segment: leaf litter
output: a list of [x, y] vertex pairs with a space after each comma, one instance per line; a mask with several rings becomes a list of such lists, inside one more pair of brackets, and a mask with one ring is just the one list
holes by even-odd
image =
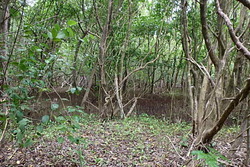
[[[0, 166], [26, 166], [30, 167], [41, 166], [77, 166], [96, 167], [100, 166], [105, 167], [127, 167], [131, 166], [142, 167], [173, 167], [184, 166], [189, 158], [194, 159], [194, 157], [186, 157], [192, 143], [191, 130], [191, 126], [185, 123], [178, 123], [174, 124], [169, 122], [147, 116], [129, 118], [124, 120], [114, 120], [102, 122], [94, 118], [81, 122], [79, 128], [63, 131], [58, 130], [62, 126], [59, 124], [51, 124], [39, 135], [32, 131], [30, 135], [33, 139], [35, 143], [29, 147], [25, 148], [18, 147], [15, 141], [6, 143], [0, 151]], [[228, 139], [232, 139], [233, 133], [223, 133], [215, 139], [216, 144], [214, 148], [226, 156], [229, 152], [231, 146]], [[228, 166], [241, 166], [245, 157], [245, 151], [243, 146], [236, 153], [228, 162]], [[71, 125], [67, 124], [66, 127]]]

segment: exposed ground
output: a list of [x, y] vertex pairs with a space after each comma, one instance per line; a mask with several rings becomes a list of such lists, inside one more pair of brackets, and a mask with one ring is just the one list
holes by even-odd
[[[56, 111], [51, 112], [51, 103], [58, 103], [61, 108], [62, 105], [57, 94], [50, 93], [42, 97], [40, 101], [34, 103], [33, 112], [26, 114], [34, 120], [37, 124], [29, 125], [24, 137], [23, 142], [18, 143], [14, 142], [17, 137], [13, 131], [9, 133], [13, 136], [7, 135], [7, 138], [13, 140], [13, 142], [6, 142], [0, 150], [0, 167], [5, 166], [26, 166], [30, 167], [43, 166], [67, 166], [126, 167], [132, 166], [145, 167], [175, 167], [192, 165], [190, 160], [196, 158], [191, 153], [190, 148], [192, 144], [191, 126], [184, 121], [190, 122], [190, 117], [187, 108], [187, 98], [177, 95], [164, 95], [148, 94], [139, 99], [136, 109], [136, 116], [123, 120], [112, 120], [103, 122], [92, 114], [78, 113], [77, 116], [68, 117], [66, 116], [62, 117], [63, 113]], [[231, 145], [233, 140], [238, 133], [239, 127], [225, 127], [216, 137], [213, 143], [213, 147], [220, 152], [215, 154], [215, 157], [226, 156], [226, 161], [220, 158], [218, 162], [222, 162], [228, 166], [242, 166], [246, 154], [245, 144], [240, 145], [233, 156], [229, 156]], [[77, 104], [81, 102], [81, 98], [73, 98], [64, 92], [58, 92], [61, 98], [67, 98], [76, 101], [64, 101], [65, 106]], [[40, 124], [42, 115], [57, 115], [53, 122], [43, 123]], [[194, 161], [201, 166], [205, 166], [204, 162], [200, 161]], [[19, 147], [26, 143], [27, 147]], [[212, 157], [207, 156], [208, 159]]]
[[[26, 148], [17, 147], [17, 143], [10, 142], [5, 144], [0, 153], [0, 166], [53, 166], [89, 166], [93, 167], [97, 166], [108, 167], [126, 167], [130, 166], [147, 167], [177, 167], [186, 165], [188, 160], [195, 157], [191, 155], [187, 157], [188, 152], [191, 144], [191, 138], [190, 133], [191, 127], [185, 123], [171, 123], [145, 115], [124, 120], [114, 120], [106, 122], [101, 122], [92, 115], [85, 114], [81, 117], [77, 116], [69, 118], [57, 117], [56, 122], [28, 127], [25, 139], [33, 139], [33, 144]], [[230, 146], [230, 142], [238, 129], [239, 128], [225, 128], [216, 138], [214, 144], [214, 148], [224, 155], [228, 156]], [[220, 161], [226, 162], [227, 166], [242, 166], [246, 150], [242, 148], [237, 151], [235, 157]], [[205, 164], [200, 163], [202, 167]]]

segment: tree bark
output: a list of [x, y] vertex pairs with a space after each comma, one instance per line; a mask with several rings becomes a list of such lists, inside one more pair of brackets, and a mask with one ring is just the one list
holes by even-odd
[[222, 127], [224, 123], [228, 117], [237, 105], [249, 95], [250, 91], [250, 79], [249, 77], [246, 81], [246, 85], [243, 88], [233, 99], [223, 112], [223, 113], [220, 118], [212, 128], [204, 132], [204, 136], [202, 140], [203, 143], [209, 143], [217, 133]]
[[236, 36], [235, 31], [233, 27], [233, 25], [229, 18], [222, 10], [220, 6], [220, 4], [218, 0], [216, 0], [216, 4], [218, 11], [218, 13], [224, 20], [225, 21], [229, 31], [230, 36], [232, 40], [237, 47], [240, 52], [249, 60], [250, 60], [250, 52], [243, 44], [240, 40], [239, 37]]
[[212, 46], [210, 38], [208, 31], [207, 16], [207, 1], [209, 0], [201, 0], [200, 3], [200, 12], [202, 28], [202, 32], [206, 47], [208, 51], [209, 57], [210, 57], [212, 61], [215, 66], [215, 67], [217, 70], [220, 64], [220, 61], [218, 57], [216, 56], [214, 52], [214, 48]]
[[248, 8], [250, 9], [250, 1], [248, 0], [236, 0], [238, 1]]
[[99, 110], [101, 114], [103, 117], [107, 117], [106, 109], [104, 103], [105, 105], [106, 93], [106, 79], [105, 72], [106, 74], [105, 67], [105, 61], [107, 54], [107, 41], [109, 34], [111, 24], [113, 8], [113, 0], [109, 0], [108, 9], [108, 11], [105, 25], [101, 28], [102, 30], [102, 34], [100, 43], [99, 48], [99, 76], [100, 80], [99, 93], [99, 100], [98, 98], [99, 105], [98, 103]]
[[8, 49], [7, 42], [8, 36], [9, 24], [10, 16], [9, 9], [8, 4], [9, 6], [9, 0], [2, 0], [2, 1], [0, 4], [0, 56], [0, 69], [1, 73], [0, 84], [1, 88], [0, 89], [0, 97], [4, 96], [3, 95], [3, 88], [6, 83], [6, 77], [7, 73], [3, 72], [7, 70], [6, 60], [8, 59]]

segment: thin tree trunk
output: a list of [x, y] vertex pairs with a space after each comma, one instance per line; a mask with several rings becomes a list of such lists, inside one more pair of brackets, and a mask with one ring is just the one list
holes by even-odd
[[0, 56], [0, 70], [3, 72], [0, 77], [0, 97], [4, 96], [3, 95], [3, 89], [7, 79], [7, 69], [6, 61], [8, 58], [8, 48], [7, 44], [8, 38], [9, 22], [10, 18], [9, 7], [8, 8], [9, 2], [9, 0], [2, 0], [2, 1], [0, 4]]
[[100, 112], [103, 117], [107, 117], [105, 102], [106, 96], [106, 79], [105, 72], [106, 74], [105, 67], [105, 61], [107, 54], [107, 40], [109, 35], [110, 27], [112, 16], [112, 14], [113, 0], [109, 0], [108, 9], [108, 11], [105, 25], [102, 28], [102, 34], [99, 49], [99, 75], [100, 81], [99, 92], [98, 107]]
[[[182, 16], [181, 21], [183, 26], [182, 33], [182, 44], [185, 56], [188, 59], [190, 59], [190, 52], [188, 38], [189, 40], [188, 29], [187, 12], [187, 7], [188, 3], [187, 0], [181, 0], [182, 12]], [[187, 67], [187, 82], [190, 105], [190, 108], [193, 121], [192, 120], [193, 126], [193, 131], [192, 129], [193, 134], [193, 136], [195, 132], [197, 119], [195, 115], [197, 113], [195, 108], [196, 108], [195, 104], [196, 104], [194, 100], [195, 100], [194, 95], [192, 89], [191, 69], [191, 64], [192, 63], [188, 62]]]

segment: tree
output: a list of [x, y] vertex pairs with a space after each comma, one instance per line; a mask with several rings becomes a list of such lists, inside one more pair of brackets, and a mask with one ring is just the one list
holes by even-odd
[[6, 62], [7, 62], [8, 56], [8, 41], [9, 23], [10, 19], [9, 6], [10, 1], [8, 0], [2, 0], [0, 4], [0, 56], [1, 54], [0, 61], [1, 76], [0, 81], [1, 86], [0, 91], [0, 97], [4, 96], [3, 95], [3, 89], [5, 84], [8, 84], [6, 83], [7, 77], [7, 70], [8, 66]]
[[[216, 1], [216, 8], [212, 9], [212, 4], [205, 0], [200, 0], [200, 15], [202, 31], [202, 35], [204, 40], [208, 55], [207, 64], [205, 65], [198, 62], [192, 57], [192, 53], [189, 48], [189, 39], [186, 13], [187, 9], [187, 1], [182, 1], [182, 20], [183, 28], [182, 33], [183, 47], [187, 60], [194, 65], [190, 70], [196, 68], [200, 71], [199, 74], [202, 75], [203, 80], [200, 86], [196, 85], [195, 90], [199, 94], [195, 94], [192, 90], [192, 82], [190, 78], [188, 79], [189, 87], [189, 96], [191, 104], [191, 109], [194, 121], [193, 128], [194, 135], [197, 135], [195, 142], [197, 145], [210, 143], [213, 138], [222, 127], [228, 117], [233, 110], [249, 93], [249, 79], [246, 80], [246, 83], [238, 93], [234, 97], [229, 99], [228, 97], [225, 97], [226, 84], [225, 84], [228, 71], [225, 70], [230, 61], [229, 56], [235, 54], [234, 47], [232, 43], [225, 34], [230, 34], [232, 40], [242, 53], [248, 60], [248, 51], [236, 36], [230, 20], [225, 13], [228, 13], [231, 2]], [[216, 19], [213, 14], [211, 18], [207, 16], [208, 10], [214, 9], [219, 12]], [[212, 19], [216, 20], [216, 25], [209, 25], [208, 19]], [[224, 12], [221, 11], [223, 7]], [[228, 30], [224, 28], [227, 26]], [[196, 88], [200, 87], [200, 89]]]

